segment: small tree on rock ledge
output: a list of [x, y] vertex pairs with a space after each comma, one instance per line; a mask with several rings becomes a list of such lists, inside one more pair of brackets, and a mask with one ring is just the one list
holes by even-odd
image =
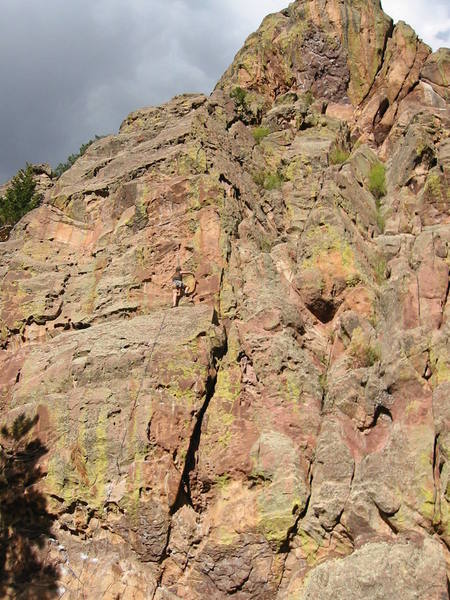
[[17, 174], [13, 177], [11, 183], [4, 196], [0, 196], [0, 227], [12, 227], [27, 213], [38, 206], [42, 199], [41, 195], [36, 192], [36, 183], [32, 165], [27, 164], [25, 169], [20, 169]]

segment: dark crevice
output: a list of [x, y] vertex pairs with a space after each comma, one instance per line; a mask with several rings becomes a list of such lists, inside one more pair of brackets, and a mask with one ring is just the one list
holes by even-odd
[[222, 173], [221, 173], [219, 177], [219, 183], [224, 183], [232, 187], [233, 185], [231, 181]]
[[430, 361], [430, 354], [428, 351], [428, 359], [425, 366], [422, 376], [422, 378], [428, 381], [431, 379], [433, 373], [431, 368]]
[[342, 524], [341, 521], [351, 495], [352, 487], [356, 472], [356, 466], [354, 462], [351, 476], [348, 488], [348, 495], [343, 507], [338, 516], [334, 524], [330, 527], [326, 527], [322, 525], [323, 529], [329, 533], [332, 533], [333, 531], [339, 524], [343, 526], [349, 538], [353, 540], [350, 533], [348, 532]]
[[441, 511], [440, 502], [440, 480], [441, 472], [440, 455], [439, 442], [440, 434], [435, 435], [433, 450], [433, 471], [434, 493], [434, 505], [433, 524], [435, 527], [440, 525], [441, 518], [437, 519], [436, 516], [440, 516], [440, 509]]
[[379, 513], [380, 518], [381, 518], [386, 525], [387, 525], [394, 535], [397, 535], [399, 531], [393, 524], [390, 520], [390, 516], [391, 517], [397, 513], [393, 512], [395, 513], [388, 513], [384, 511], [375, 503], [375, 505]]
[[[444, 313], [448, 300], [450, 292], [450, 279], [449, 281], [444, 299], [442, 306], [442, 313]], [[440, 325], [438, 329], [441, 329], [442, 325], [445, 321], [443, 318]]]
[[381, 54], [381, 58], [379, 66], [370, 84], [370, 86], [367, 92], [360, 102], [359, 107], [363, 104], [369, 96], [377, 79], [378, 75], [384, 66], [387, 46], [388, 42], [392, 37], [394, 32], [394, 25], [392, 21], [390, 27], [385, 36], [383, 48]]
[[110, 194], [108, 185], [107, 187], [96, 189], [88, 189], [83, 192], [79, 194], [75, 194], [67, 199], [67, 203], [68, 202], [73, 199], [88, 200], [88, 201], [93, 199], [92, 196], [103, 198], [108, 198]]
[[433, 473], [436, 473], [436, 468], [438, 460], [438, 449], [439, 435], [438, 433], [435, 437], [434, 441], [433, 456]]
[[280, 554], [288, 554], [290, 551], [290, 545], [292, 540], [298, 532], [298, 527], [299, 523], [306, 515], [308, 510], [311, 497], [311, 494], [309, 494], [304, 509], [300, 512], [295, 521], [295, 522], [288, 531], [285, 539], [281, 545], [279, 551]]
[[381, 415], [387, 416], [392, 423], [393, 419], [392, 414], [389, 409], [382, 405], [378, 405], [375, 410], [373, 418], [371, 423], [367, 426], [364, 426], [357, 428], [361, 431], [366, 431], [372, 429], [376, 426]]
[[91, 325], [87, 323], [77, 322], [78, 323], [73, 322], [72, 325], [73, 329], [77, 330], [81, 330], [90, 328], [91, 326]]
[[226, 127], [226, 131], [229, 131], [234, 124], [242, 120], [240, 117], [236, 116], [232, 118], [232, 120], [227, 123]]
[[328, 301], [321, 298], [319, 298], [306, 305], [308, 309], [321, 323], [326, 324], [332, 321], [336, 313], [339, 306], [332, 301]]
[[376, 126], [382, 119], [389, 107], [389, 100], [385, 97], [380, 103], [378, 110], [374, 118], [373, 123], [373, 127], [375, 128]]
[[210, 371], [206, 384], [206, 391], [205, 400], [200, 410], [197, 415], [197, 419], [191, 436], [187, 452], [183, 471], [175, 501], [172, 506], [170, 512], [171, 515], [175, 514], [179, 509], [186, 505], [193, 507], [191, 491], [191, 474], [194, 470], [196, 466], [196, 460], [198, 449], [200, 444], [203, 419], [210, 402], [214, 395], [217, 379], [218, 371], [220, 367], [219, 362], [228, 351], [226, 334], [224, 332], [224, 340], [222, 345], [214, 349]]
[[31, 315], [27, 318], [26, 323], [28, 325], [32, 325], [33, 323], [39, 326], [43, 326], [47, 323], [55, 320], [61, 315], [63, 303], [61, 302], [55, 313], [51, 315]]
[[64, 504], [65, 501], [64, 498], [61, 497], [55, 494], [49, 494], [49, 498], [50, 498], [61, 504]]
[[13, 226], [2, 226], [4, 227], [0, 227], [0, 242], [6, 242], [9, 238], [11, 232], [13, 228]]
[[[414, 169], [420, 165], [425, 164], [429, 170], [433, 168], [437, 165], [437, 159], [435, 155], [434, 149], [427, 145], [416, 152], [416, 155], [414, 159]], [[415, 178], [413, 175], [405, 185], [410, 185], [411, 181]]]
[[[88, 507], [88, 503], [86, 501], [80, 500], [75, 500], [69, 505], [64, 510], [65, 514], [74, 514], [77, 508], [82, 507]], [[54, 499], [58, 497], [53, 495]]]
[[327, 388], [327, 381], [326, 383], [328, 369], [327, 367], [327, 371], [323, 374], [321, 376], [323, 379], [323, 383], [321, 383], [322, 387], [322, 392], [320, 410], [320, 414], [324, 416], [325, 404], [326, 406]]
[[[164, 562], [169, 558], [170, 554], [168, 551], [169, 543], [170, 545], [171, 530], [172, 526], [170, 521], [169, 523], [166, 538], [164, 547], [162, 552], [161, 555], [158, 560], [158, 564], [163, 565]], [[161, 584], [162, 578], [164, 573], [164, 569], [161, 569], [160, 576], [157, 583], [158, 588]]]
[[292, 540], [298, 532], [298, 527], [301, 520], [305, 518], [309, 508], [310, 501], [312, 494], [313, 475], [312, 472], [312, 462], [309, 467], [309, 471], [308, 475], [309, 481], [309, 494], [304, 507], [297, 517], [293, 525], [288, 529], [287, 534], [285, 539], [282, 543], [279, 549], [279, 554], [288, 554], [290, 551], [290, 545]]

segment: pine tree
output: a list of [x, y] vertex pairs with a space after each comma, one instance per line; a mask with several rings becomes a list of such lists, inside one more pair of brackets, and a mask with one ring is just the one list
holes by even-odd
[[3, 197], [0, 197], [0, 226], [13, 226], [28, 212], [38, 206], [41, 200], [41, 195], [36, 192], [36, 183], [32, 166], [27, 164], [25, 169], [20, 169], [13, 178], [10, 186]]

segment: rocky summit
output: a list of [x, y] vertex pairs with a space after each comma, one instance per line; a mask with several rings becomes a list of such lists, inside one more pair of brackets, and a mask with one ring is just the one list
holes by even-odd
[[[403, 21], [394, 26], [377, 0], [298, 0], [281, 12], [268, 16], [247, 41], [210, 96], [184, 94], [159, 107], [139, 109], [124, 120], [118, 134], [97, 140], [58, 180], [44, 167], [37, 170], [45, 195], [41, 206], [27, 214], [0, 245], [0, 401], [2, 425], [25, 424], [27, 445], [5, 434], [2, 443], [14, 460], [17, 488], [10, 488], [9, 525], [2, 529], [0, 596], [7, 598], [211, 600], [443, 600], [448, 598], [447, 572], [450, 565], [450, 310], [449, 293], [450, 233], [449, 49], [432, 52]], [[177, 266], [193, 274], [183, 276], [190, 291], [172, 309], [172, 276]]]

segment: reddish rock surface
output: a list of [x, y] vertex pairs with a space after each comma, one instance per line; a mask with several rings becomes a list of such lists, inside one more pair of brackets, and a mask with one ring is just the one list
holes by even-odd
[[[32, 545], [37, 559], [54, 567], [54, 582], [31, 580], [16, 588], [0, 584], [4, 597], [139, 599], [344, 600], [396, 598], [442, 600], [448, 597], [446, 568], [449, 563], [449, 425], [450, 367], [448, 282], [450, 234], [449, 170], [448, 49], [433, 54], [403, 22], [393, 26], [376, 1], [308, 0], [268, 17], [245, 44], [211, 96], [180, 95], [161, 107], [142, 108], [126, 118], [117, 135], [97, 140], [59, 181], [46, 180], [44, 204], [24, 217], [0, 246], [0, 399], [3, 422], [10, 424], [22, 413], [39, 418], [29, 437], [38, 437], [45, 448], [37, 463], [41, 473], [33, 488], [41, 495], [53, 529]], [[177, 265], [195, 274], [196, 288], [172, 310], [171, 275]]]

